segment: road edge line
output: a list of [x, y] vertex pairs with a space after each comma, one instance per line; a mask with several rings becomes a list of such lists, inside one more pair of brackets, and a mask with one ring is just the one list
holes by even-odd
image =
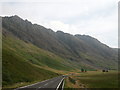
[[58, 90], [58, 89], [60, 85], [64, 79], [65, 77], [60, 81], [60, 82], [57, 87], [56, 90]]

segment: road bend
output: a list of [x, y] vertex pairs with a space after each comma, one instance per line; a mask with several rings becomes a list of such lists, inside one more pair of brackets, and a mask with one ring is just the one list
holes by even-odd
[[61, 88], [61, 86], [64, 86], [60, 84], [63, 84], [65, 76], [64, 78], [64, 76], [60, 76], [58, 77], [57, 77], [50, 79], [40, 82], [26, 86], [15, 89], [13, 90], [63, 90], [64, 87]]

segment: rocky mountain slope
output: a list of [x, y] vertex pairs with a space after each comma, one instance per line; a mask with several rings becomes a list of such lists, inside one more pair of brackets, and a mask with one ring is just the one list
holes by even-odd
[[3, 34], [5, 34], [5, 32], [9, 32], [16, 37], [23, 41], [27, 43], [30, 43], [40, 48], [50, 52], [53, 53], [58, 56], [75, 64], [76, 64], [76, 67], [86, 66], [86, 67], [88, 66], [96, 68], [107, 68], [116, 69], [117, 67], [117, 54], [116, 50], [113, 49], [102, 43], [96, 39], [90, 36], [86, 35], [73, 35], [59, 31], [55, 32], [52, 30], [36, 24], [32, 24], [30, 21], [21, 19], [21, 18], [15, 15], [16, 16], [7, 17], [3, 17], [3, 27], [6, 31], [3, 30]]

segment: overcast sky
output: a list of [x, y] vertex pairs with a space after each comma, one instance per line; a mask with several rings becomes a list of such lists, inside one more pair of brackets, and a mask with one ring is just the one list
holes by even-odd
[[74, 35], [77, 34], [84, 34], [92, 36], [111, 47], [118, 47], [118, 1], [120, 0], [19, 0], [1, 0], [0, 3], [0, 15], [2, 16], [6, 16], [17, 15], [24, 19], [27, 19], [33, 23], [36, 23], [52, 29], [55, 31], [60, 30]]

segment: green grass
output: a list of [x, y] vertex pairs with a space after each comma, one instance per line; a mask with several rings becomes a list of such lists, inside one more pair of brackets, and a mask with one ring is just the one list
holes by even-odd
[[22, 83], [21, 86], [24, 85], [28, 84], [33, 82], [40, 81], [50, 78], [55, 77], [61, 74], [58, 74], [58, 72], [54, 72], [49, 69], [43, 68], [46, 67], [51, 68], [51, 69], [67, 71], [71, 70], [72, 68], [74, 69], [71, 65], [70, 67], [70, 63], [65, 61], [65, 60], [55, 55], [54, 54], [47, 51], [41, 49], [29, 43], [26, 43], [21, 40], [18, 39], [13, 36], [9, 36], [9, 34], [7, 37], [3, 36], [3, 41], [2, 56], [2, 60], [3, 66], [2, 70], [3, 80], [2, 85], [3, 83], [3, 87], [17, 87], [21, 84], [18, 83]]
[[110, 71], [105, 73], [98, 71], [94, 71], [92, 72], [93, 71], [85, 73], [79, 73], [81, 74], [77, 76], [77, 80], [78, 78], [81, 84], [82, 83], [86, 85], [87, 87], [92, 88], [118, 88], [118, 73], [113, 71]]
[[90, 88], [90, 90], [92, 90], [96, 88], [98, 90], [105, 90], [103, 89], [107, 90], [105, 89], [110, 90], [118, 90], [118, 80], [119, 82], [118, 76], [118, 72], [116, 71], [111, 71], [104, 73], [100, 71], [90, 71], [86, 72], [76, 73], [75, 74], [70, 76], [65, 79], [65, 86], [64, 88], [69, 90], [73, 89], [77, 90], [78, 87], [78, 90], [81, 88]]
[[54, 69], [61, 70], [70, 70], [70, 69], [75, 67], [70, 66], [70, 63], [66, 62], [67, 61], [63, 59], [50, 52], [43, 50], [29, 43], [26, 43], [14, 37], [13, 38], [11, 37], [3, 37], [3, 48], [5, 48], [12, 51], [13, 52], [18, 54], [16, 55], [18, 55], [25, 58], [25, 60], [37, 65], [42, 66], [47, 66]]
[[3, 87], [9, 85], [11, 85], [15, 83], [22, 82], [32, 82], [38, 80], [36, 81], [41, 81], [46, 79], [54, 77], [59, 75], [59, 74], [46, 70], [36, 67], [29, 63], [24, 60], [24, 58], [20, 57], [14, 53], [11, 52], [3, 49], [3, 69], [2, 67], [3, 71], [2, 69], [3, 75]]

